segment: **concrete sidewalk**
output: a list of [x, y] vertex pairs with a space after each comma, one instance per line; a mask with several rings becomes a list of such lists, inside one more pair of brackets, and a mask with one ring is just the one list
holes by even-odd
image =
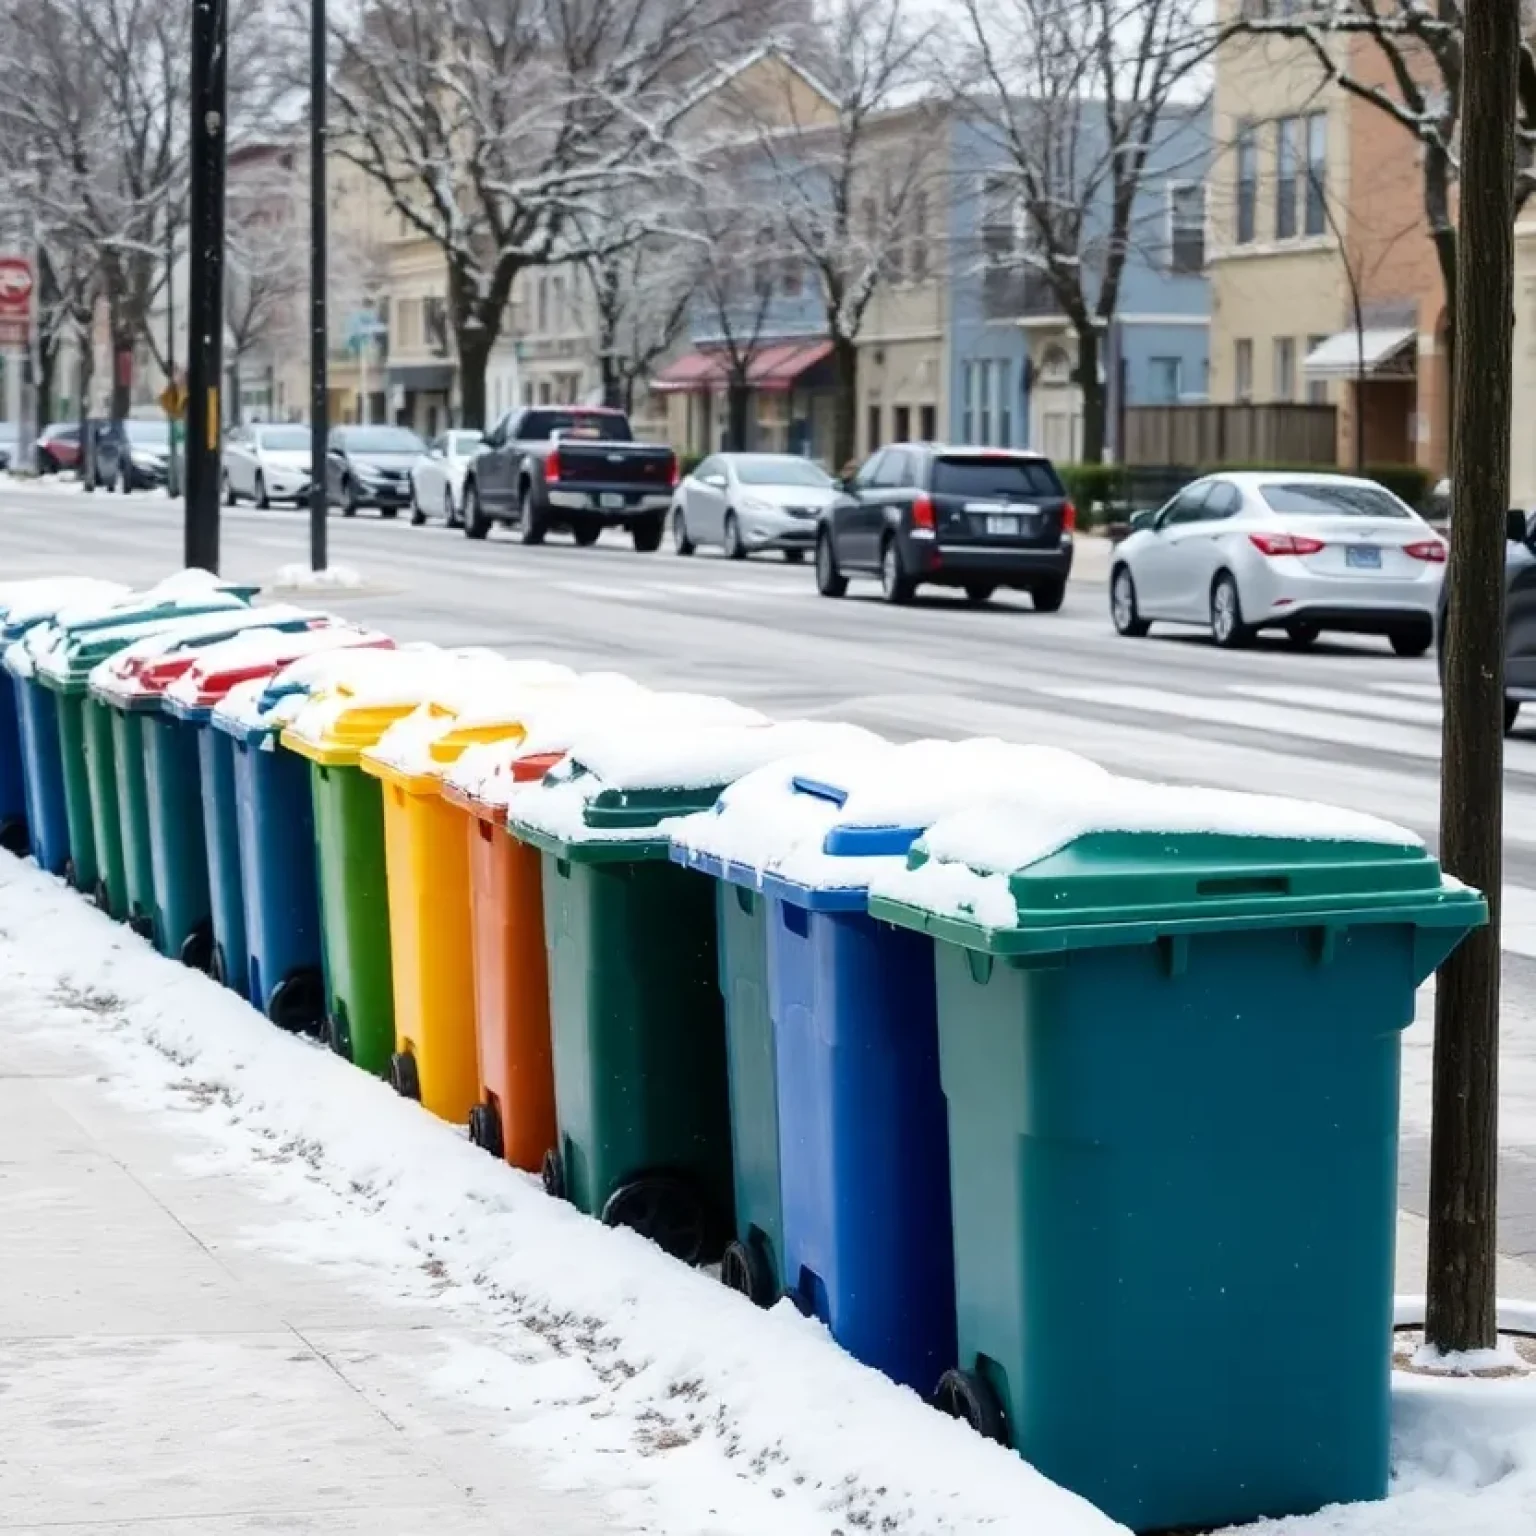
[[0, 1532], [63, 1536], [241, 1536], [257, 1532], [287, 1536], [493, 1536], [607, 1536], [614, 1515], [583, 1495], [541, 1488], [537, 1469], [498, 1439], [498, 1427], [431, 1384], [464, 1334], [429, 1309], [378, 1306], [321, 1269], [264, 1256], [259, 1233], [283, 1213], [258, 1200], [243, 1180], [196, 1172], [197, 1145], [112, 1102], [95, 1056], [68, 1057], [18, 1039], [0, 1002], [0, 1233]]

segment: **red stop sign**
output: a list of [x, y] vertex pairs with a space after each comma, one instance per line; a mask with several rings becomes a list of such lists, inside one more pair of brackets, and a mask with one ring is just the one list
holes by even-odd
[[30, 262], [21, 257], [0, 257], [0, 313], [12, 315], [25, 315], [29, 312], [34, 283]]

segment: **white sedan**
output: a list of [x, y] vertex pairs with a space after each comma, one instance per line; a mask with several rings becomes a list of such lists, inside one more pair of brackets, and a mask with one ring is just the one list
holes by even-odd
[[1233, 472], [1205, 477], [1188, 485], [1160, 510], [1133, 518], [1131, 535], [1113, 551], [1110, 585], [1111, 614], [1116, 630], [1124, 636], [1143, 637], [1154, 621], [1207, 626], [1217, 646], [1239, 648], [1261, 630], [1283, 631], [1296, 646], [1310, 646], [1324, 630], [1383, 635], [1401, 656], [1421, 656], [1431, 647], [1447, 553], [1446, 544], [1419, 515], [1377, 482], [1334, 474]]
[[411, 470], [412, 524], [418, 526], [426, 522], [429, 516], [440, 515], [449, 527], [460, 526], [464, 501], [465, 474], [469, 464], [484, 448], [484, 439], [481, 431], [462, 429], [444, 433], [433, 440]]
[[224, 501], [231, 506], [243, 498], [264, 509], [274, 502], [293, 502], [301, 505], [310, 498], [312, 447], [310, 428], [299, 425], [257, 425], [233, 429], [226, 438], [223, 451], [222, 473]]

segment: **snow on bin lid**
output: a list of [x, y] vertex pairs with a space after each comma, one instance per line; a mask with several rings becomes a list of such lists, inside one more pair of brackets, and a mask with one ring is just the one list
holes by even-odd
[[595, 749], [597, 742], [593, 729], [619, 737], [646, 731], [652, 725], [762, 725], [769, 717], [721, 697], [678, 691], [652, 691], [616, 675], [600, 674], [606, 680], [600, 683], [588, 680], [584, 687], [570, 694], [567, 704], [544, 713], [530, 730], [524, 746], [525, 755], [567, 754], [579, 739]]
[[181, 610], [193, 613], [231, 606], [245, 606], [260, 589], [252, 585], [226, 582], [206, 571], [190, 568], [167, 577], [149, 588], [129, 592], [113, 600], [88, 599], [59, 611], [55, 620], [65, 628], [86, 624], [105, 624], [126, 620], [139, 614]]
[[997, 794], [1025, 796], [1061, 780], [1084, 782], [1107, 778], [1106, 771], [1083, 757], [1050, 746], [1009, 743], [987, 737], [957, 741], [927, 740], [895, 745], [873, 738], [850, 751], [813, 753], [772, 764], [728, 787], [711, 810], [671, 824], [674, 859], [739, 884], [773, 889], [782, 896], [804, 896], [812, 905], [853, 909], [862, 906], [871, 878], [901, 865], [922, 830], [956, 805]]
[[550, 848], [606, 847], [622, 856], [666, 857], [671, 843], [664, 822], [711, 805], [724, 786], [763, 765], [816, 747], [851, 749], [870, 736], [858, 727], [819, 721], [770, 722], [741, 724], [687, 723], [666, 720], [655, 731], [630, 736], [609, 727], [573, 744], [570, 754], [539, 782], [515, 786], [507, 798], [507, 820], [521, 838]]
[[399, 655], [442, 654], [437, 646], [415, 642], [397, 646], [392, 643], [320, 653], [295, 661], [271, 676], [236, 685], [214, 711], [213, 724], [231, 734], [249, 741], [259, 736], [268, 737], [290, 724], [310, 702], [348, 681], [364, 680], [386, 666], [396, 665]]
[[456, 700], [495, 686], [499, 675], [504, 679], [508, 663], [495, 652], [475, 648], [463, 650], [380, 651], [380, 664], [349, 676], [334, 687], [311, 695], [282, 732], [283, 745], [324, 766], [354, 766], [363, 752], [373, 747], [393, 724], [426, 703], [443, 698]]
[[1376, 817], [1294, 799], [1160, 785], [1111, 776], [1096, 782], [1066, 781], [1030, 799], [993, 796], [937, 820], [913, 848], [906, 868], [883, 872], [871, 886], [871, 913], [970, 947], [1002, 954], [1145, 942], [1179, 932], [1286, 925], [1335, 926], [1390, 921], [1437, 927], [1476, 926], [1487, 914], [1481, 897], [1445, 877], [1417, 834]]
[[294, 632], [261, 628], [246, 631], [199, 651], [192, 664], [165, 690], [166, 706], [177, 713], [195, 714], [212, 710], [236, 685], [253, 680], [266, 680], [291, 663], [318, 654], [350, 648], [389, 648], [393, 643], [383, 632], [366, 630], [326, 620], [315, 628]]
[[0, 633], [7, 639], [17, 638], [21, 631], [73, 606], [95, 603], [105, 606], [120, 601], [131, 593], [131, 588], [121, 584], [90, 578], [68, 577], [53, 577], [0, 583]]

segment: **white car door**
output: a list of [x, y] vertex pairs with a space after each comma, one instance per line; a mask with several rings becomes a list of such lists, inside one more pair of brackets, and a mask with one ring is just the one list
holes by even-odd
[[1199, 623], [1209, 618], [1212, 583], [1222, 562], [1221, 541], [1231, 518], [1242, 508], [1242, 492], [1228, 481], [1211, 481], [1195, 518], [1181, 521], [1169, 531], [1170, 616]]
[[254, 469], [249, 436], [245, 429], [237, 429], [226, 437], [224, 448], [224, 461], [225, 473], [229, 486], [236, 494], [248, 497], [253, 494]]
[[443, 473], [443, 456], [446, 446], [446, 439], [439, 437], [430, 443], [425, 454], [419, 458], [413, 468], [413, 476], [418, 504], [422, 510], [432, 514], [442, 507], [445, 479]]
[[726, 499], [725, 494], [728, 483], [726, 466], [718, 456], [706, 460], [696, 468], [688, 499], [687, 512], [688, 528], [696, 543], [718, 545], [722, 543]]
[[1177, 619], [1187, 616], [1179, 609], [1179, 595], [1185, 584], [1180, 571], [1180, 533], [1197, 524], [1212, 482], [1201, 480], [1182, 490], [1159, 511], [1143, 548], [1138, 552], [1132, 571], [1136, 586], [1139, 611], [1144, 618]]

